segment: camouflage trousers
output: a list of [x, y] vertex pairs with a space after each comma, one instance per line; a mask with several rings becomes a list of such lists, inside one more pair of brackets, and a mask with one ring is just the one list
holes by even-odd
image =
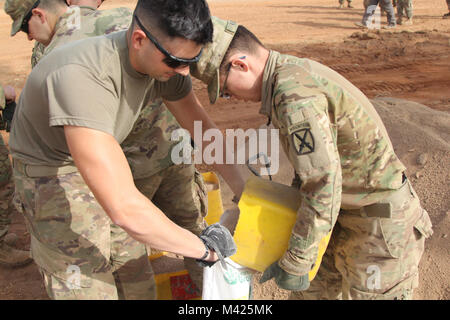
[[[201, 174], [196, 170], [194, 165], [174, 165], [149, 178], [139, 179], [135, 180], [136, 188], [148, 198], [173, 222], [199, 236], [207, 225], [204, 219], [207, 213], [207, 191]], [[184, 262], [185, 266], [188, 271], [191, 278], [201, 292], [203, 285], [203, 269], [197, 264], [193, 258], [184, 257]]]
[[432, 234], [431, 223], [427, 212], [421, 207], [418, 197], [410, 184], [407, 180], [404, 185], [391, 196], [377, 204], [379, 209], [371, 210], [367, 207], [356, 210], [341, 210], [328, 247], [316, 278], [312, 281], [309, 289], [303, 292], [293, 292], [289, 299], [339, 299], [378, 300], [412, 299], [413, 291], [418, 285], [418, 265], [424, 250], [424, 240]]
[[13, 190], [14, 188], [12, 182], [12, 170], [11, 163], [9, 159], [9, 153], [7, 148], [1, 135], [0, 136], [0, 242], [8, 231], [11, 222], [10, 218], [10, 214], [12, 211], [12, 204]]
[[[340, 5], [341, 4], [344, 4], [345, 0], [339, 0]], [[349, 5], [352, 1], [353, 0], [347, 0], [347, 1]]]
[[369, 0], [369, 2], [364, 2], [365, 8], [365, 12], [363, 16], [362, 23], [366, 25], [368, 25], [367, 24], [369, 20], [375, 12], [375, 10], [376, 6], [380, 5], [380, 9], [381, 8], [385, 11], [386, 11], [387, 16], [387, 20], [390, 25], [394, 25], [396, 24], [394, 8], [393, 8], [391, 0]]
[[[114, 225], [97, 201], [79, 173], [75, 172], [55, 176], [29, 177], [26, 170], [14, 165], [14, 175], [16, 190], [15, 203], [19, 211], [23, 213], [31, 238], [31, 253], [43, 276], [45, 287], [50, 298], [55, 299], [156, 299], [156, 294], [154, 276], [145, 245], [136, 241], [118, 226]], [[170, 212], [171, 218], [199, 232], [204, 227], [203, 215], [206, 215], [205, 190], [199, 175], [193, 166], [173, 166], [151, 177], [137, 181], [138, 189], [156, 202], [165, 213]]]
[[450, 0], [446, 0], [446, 2], [448, 7], [449, 13], [450, 11]]
[[[171, 159], [171, 150], [179, 141], [171, 141], [172, 132], [180, 128], [174, 116], [169, 111], [161, 99], [157, 99], [143, 109], [131, 132], [121, 145], [130, 167], [137, 188], [166, 214], [173, 222], [195, 234], [199, 235], [206, 226], [203, 218], [207, 211], [207, 195], [202, 176], [198, 172], [193, 165], [174, 165]], [[190, 277], [201, 291], [203, 276], [203, 269], [196, 264], [194, 259], [185, 258], [184, 263], [189, 272]]]
[[406, 16], [408, 19], [412, 17], [413, 15], [413, 9], [412, 0], [398, 0], [397, 3], [397, 13], [398, 17]]

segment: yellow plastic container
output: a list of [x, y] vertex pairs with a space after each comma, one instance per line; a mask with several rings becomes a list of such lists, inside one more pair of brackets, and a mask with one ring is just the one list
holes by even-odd
[[190, 278], [187, 270], [180, 271], [169, 273], [164, 273], [155, 275], [155, 279], [157, 292], [157, 300], [201, 300], [201, 296], [196, 292], [199, 292], [195, 290], [195, 286]]
[[[299, 190], [294, 188], [257, 177], [251, 177], [247, 182], [239, 203], [240, 215], [234, 235], [234, 239], [237, 246], [237, 253], [231, 257], [232, 260], [243, 266], [262, 272], [270, 265], [274, 262], [280, 259], [283, 254], [287, 249], [292, 230], [297, 217], [297, 211], [300, 205], [299, 194]], [[320, 243], [318, 255], [315, 265], [309, 274], [310, 282], [315, 277], [328, 244], [332, 232], [322, 239]]]
[[201, 173], [205, 182], [208, 192], [207, 194], [208, 198], [208, 212], [205, 218], [206, 222], [210, 225], [219, 222], [221, 216], [223, 212], [223, 207], [221, 195], [220, 184], [219, 179], [214, 172]]

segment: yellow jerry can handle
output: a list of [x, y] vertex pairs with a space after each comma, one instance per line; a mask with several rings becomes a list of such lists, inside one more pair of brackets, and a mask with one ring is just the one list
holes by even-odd
[[[257, 177], [250, 177], [247, 182], [239, 203], [240, 214], [234, 234], [234, 239], [237, 246], [237, 253], [231, 257], [232, 260], [243, 266], [262, 272], [274, 262], [280, 259], [288, 247], [292, 229], [296, 221], [298, 208], [300, 207], [299, 190], [295, 188]], [[312, 269], [309, 273], [309, 278], [311, 282], [317, 273], [331, 236], [331, 230], [320, 242], [316, 261]]]
[[206, 172], [202, 174], [207, 189], [208, 205], [208, 210], [206, 215], [205, 220], [209, 225], [216, 223], [218, 223], [223, 212], [223, 207], [221, 195], [220, 182], [218, 176], [213, 172]]

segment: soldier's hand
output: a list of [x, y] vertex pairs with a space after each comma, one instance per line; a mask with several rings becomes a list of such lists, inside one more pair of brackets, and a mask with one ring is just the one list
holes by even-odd
[[310, 284], [309, 280], [309, 276], [308, 274], [300, 276], [293, 275], [285, 271], [279, 266], [278, 261], [276, 261], [265, 270], [259, 282], [259, 283], [263, 283], [273, 278], [274, 278], [277, 285], [281, 288], [287, 290], [296, 291], [300, 291], [307, 290]]
[[6, 103], [13, 102], [16, 100], [16, 94], [15, 89], [11, 86], [7, 85], [3, 87], [4, 92], [5, 96]]
[[[224, 268], [227, 269], [225, 260], [224, 259], [236, 253], [237, 249], [236, 245], [230, 232], [228, 229], [218, 223], [216, 223], [207, 227], [201, 234], [200, 238], [209, 249], [214, 251], [217, 255]], [[210, 267], [218, 261], [210, 262], [212, 261], [197, 260], [198, 264], [203, 267]]]

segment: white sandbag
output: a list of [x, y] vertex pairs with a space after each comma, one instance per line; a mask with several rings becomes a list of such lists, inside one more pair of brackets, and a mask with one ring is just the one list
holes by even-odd
[[238, 264], [226, 257], [225, 261], [227, 265], [227, 269], [224, 269], [220, 262], [215, 263], [212, 267], [205, 267], [203, 275], [203, 289], [202, 300], [249, 300], [251, 297], [251, 285], [252, 273], [249, 269]]

